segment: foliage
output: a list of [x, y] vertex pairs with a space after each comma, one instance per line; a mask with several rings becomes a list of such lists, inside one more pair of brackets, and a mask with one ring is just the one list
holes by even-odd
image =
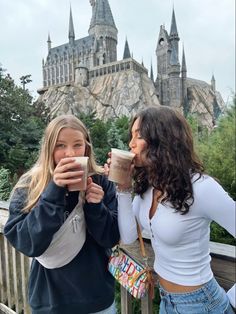
[[79, 117], [83, 122], [88, 129], [89, 129], [97, 161], [99, 164], [103, 165], [106, 161], [108, 157], [108, 152], [110, 152], [112, 147], [123, 149], [128, 149], [127, 142], [128, 144], [128, 131], [129, 119], [124, 116], [113, 121], [111, 120], [106, 121], [106, 122], [99, 119], [95, 118], [95, 113], [93, 112], [87, 115], [83, 114], [80, 114]]
[[236, 157], [235, 144], [235, 120], [236, 116], [235, 114], [236, 110], [235, 102], [234, 105], [230, 107], [220, 119], [216, 128], [212, 132], [209, 136], [207, 143], [199, 145], [199, 150], [201, 154], [202, 159], [207, 170], [209, 174], [215, 177], [220, 180], [220, 182], [228, 193], [236, 200], [235, 164]]
[[32, 97], [27, 90], [24, 89], [15, 85], [14, 81], [9, 74], [5, 75], [4, 71], [0, 66], [0, 118], [1, 122], [0, 127], [0, 154], [1, 166], [10, 170], [11, 175], [15, 174], [19, 175], [31, 166], [35, 159], [35, 154], [38, 149], [39, 143], [42, 133], [47, 121], [47, 111], [41, 103], [32, 103]]
[[[197, 151], [204, 164], [207, 173], [218, 180], [225, 190], [236, 200], [236, 189], [235, 166], [236, 155], [235, 144], [235, 136], [236, 102], [235, 98], [232, 104], [220, 118], [215, 128], [210, 132], [203, 128], [198, 126], [197, 116], [189, 116], [188, 121], [192, 129], [193, 134]], [[236, 240], [223, 228], [214, 222], [211, 225], [211, 240], [217, 242], [236, 245]]]
[[5, 201], [7, 201], [9, 197], [11, 191], [13, 187], [12, 183], [11, 182], [10, 175], [10, 171], [7, 169], [1, 167], [0, 170], [0, 200]]

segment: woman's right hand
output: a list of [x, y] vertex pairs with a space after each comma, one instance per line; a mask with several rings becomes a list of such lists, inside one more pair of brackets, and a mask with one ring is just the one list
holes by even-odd
[[68, 157], [70, 158], [65, 158], [61, 159], [54, 170], [53, 176], [53, 180], [55, 184], [59, 186], [64, 187], [71, 184], [75, 184], [79, 183], [82, 179], [84, 172], [83, 170], [80, 170], [81, 168], [80, 164], [76, 163], [74, 158], [72, 157]]

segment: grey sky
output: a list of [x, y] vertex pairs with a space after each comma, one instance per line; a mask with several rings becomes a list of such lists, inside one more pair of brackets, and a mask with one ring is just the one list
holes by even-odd
[[[126, 35], [128, 40], [131, 53], [136, 61], [143, 62], [149, 71], [152, 59], [154, 74], [156, 78], [156, 58], [155, 51], [160, 27], [163, 23], [169, 33], [173, 4], [175, 11], [177, 26], [180, 39], [180, 62], [182, 57], [182, 45], [184, 44], [188, 75], [190, 77], [210, 82], [213, 73], [216, 80], [216, 89], [220, 91], [225, 101], [230, 99], [235, 88], [235, 0], [230, 0], [170, 0], [109, 0], [111, 8], [118, 32], [118, 60], [122, 59]], [[19, 76], [31, 74], [33, 82], [27, 86], [32, 94], [37, 97], [36, 90], [42, 86], [42, 59], [47, 57], [47, 37], [49, 31], [52, 42], [52, 47], [60, 45], [68, 41], [69, 8], [71, 3], [76, 39], [87, 36], [92, 10], [88, 0], [0, 0], [0, 63], [11, 75], [17, 84], [20, 84]]]

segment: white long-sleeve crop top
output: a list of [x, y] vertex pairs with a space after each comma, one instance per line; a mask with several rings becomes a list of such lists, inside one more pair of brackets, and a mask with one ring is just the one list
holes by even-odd
[[209, 281], [213, 276], [210, 264], [209, 244], [210, 224], [212, 220], [216, 222], [227, 230], [231, 235], [235, 236], [235, 202], [214, 179], [204, 174], [200, 179], [196, 180], [197, 174], [193, 179], [194, 202], [187, 214], [183, 215], [173, 209], [168, 202], [158, 205], [157, 209], [153, 217], [149, 220], [149, 212], [152, 202], [153, 188], [149, 188], [145, 193], [143, 199], [139, 196], [135, 196], [132, 202], [131, 195], [123, 193], [118, 193], [118, 219], [121, 237], [121, 241], [126, 244], [130, 244], [137, 239], [137, 233], [135, 219], [135, 215], [142, 228], [146, 230], [151, 234], [151, 243], [155, 254], [154, 267], [155, 271], [163, 278], [180, 285], [193, 286], [203, 284]]

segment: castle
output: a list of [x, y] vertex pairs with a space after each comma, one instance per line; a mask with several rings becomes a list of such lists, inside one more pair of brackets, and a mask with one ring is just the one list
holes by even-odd
[[[103, 76], [130, 70], [136, 71], [140, 74], [148, 75], [148, 70], [141, 64], [131, 57], [128, 41], [126, 40], [124, 49], [123, 60], [117, 61], [117, 30], [108, 0], [90, 0], [92, 11], [92, 16], [88, 32], [89, 36], [79, 39], [75, 39], [75, 35], [71, 8], [70, 7], [69, 23], [68, 42], [57, 47], [52, 48], [50, 36], [48, 34], [48, 55], [42, 65], [43, 71], [43, 88], [38, 91], [42, 94], [51, 87], [67, 85], [79, 84], [84, 87], [89, 86], [91, 80]], [[190, 111], [199, 110], [199, 108], [192, 109], [191, 98], [197, 96], [203, 107], [200, 111], [211, 111], [213, 126], [215, 120], [222, 111], [224, 106], [224, 103], [222, 98], [215, 88], [215, 78], [212, 76], [211, 84], [201, 81], [193, 79], [187, 77], [187, 69], [184, 48], [182, 54], [182, 61], [180, 66], [179, 57], [179, 38], [174, 10], [173, 8], [170, 32], [169, 34], [161, 24], [156, 50], [157, 66], [157, 76], [154, 81], [152, 65], [149, 78], [153, 83], [155, 88], [155, 92], [160, 104], [179, 108], [183, 112], [187, 113]], [[209, 110], [209, 101], [212, 102]]]

